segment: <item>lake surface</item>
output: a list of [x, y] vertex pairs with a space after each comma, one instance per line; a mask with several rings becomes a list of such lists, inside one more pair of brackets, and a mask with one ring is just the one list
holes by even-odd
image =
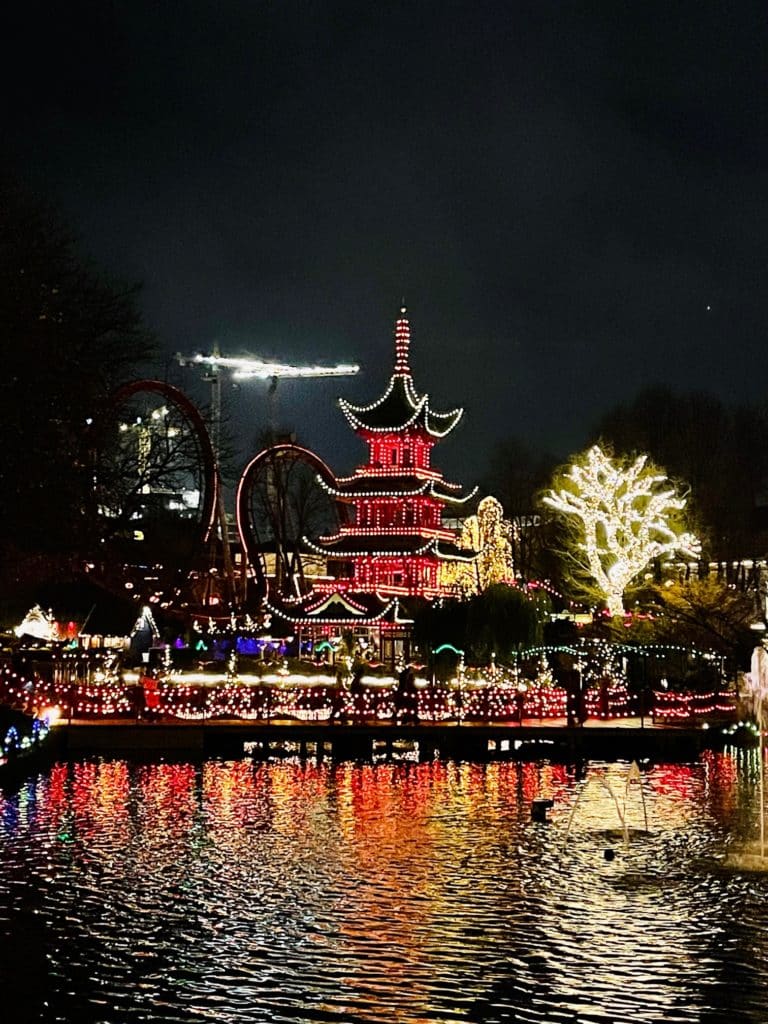
[[[54, 765], [13, 792], [0, 793], [0, 976], [6, 1008], [10, 992], [19, 993], [24, 1008], [7, 1020], [109, 1024], [136, 1022], [407, 1022], [411, 1024], [519, 1021], [546, 1024], [660, 1024], [664, 1022], [755, 1022], [768, 1021], [768, 877], [723, 871], [721, 859], [730, 841], [757, 834], [757, 753], [707, 754], [700, 763], [648, 766], [641, 784], [627, 782], [628, 764], [591, 765], [584, 771], [546, 763], [256, 763], [249, 760], [163, 763], [92, 759]], [[542, 796], [555, 800], [547, 823], [531, 821], [531, 800]], [[630, 844], [623, 840], [616, 803], [625, 808]]]

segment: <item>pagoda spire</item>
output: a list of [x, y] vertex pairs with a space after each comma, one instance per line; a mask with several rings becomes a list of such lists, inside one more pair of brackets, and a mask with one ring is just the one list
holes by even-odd
[[395, 356], [394, 375], [410, 378], [411, 374], [409, 363], [410, 333], [410, 325], [407, 315], [407, 309], [403, 301], [400, 310], [400, 315], [395, 324]]

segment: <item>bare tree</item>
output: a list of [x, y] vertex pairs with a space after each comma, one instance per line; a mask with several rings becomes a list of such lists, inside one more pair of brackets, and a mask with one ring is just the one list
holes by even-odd
[[649, 462], [646, 456], [639, 456], [633, 460], [614, 458], [596, 445], [576, 459], [570, 468], [556, 479], [554, 487], [543, 496], [544, 503], [562, 514], [572, 529], [567, 553], [573, 569], [572, 578], [583, 585], [587, 579], [613, 616], [624, 614], [624, 592], [632, 581], [656, 560], [680, 552], [692, 558], [699, 556], [699, 542], [692, 534], [680, 528], [680, 515], [686, 504], [685, 498], [676, 495], [665, 475]]
[[315, 538], [338, 527], [338, 511], [335, 503], [319, 484], [315, 467], [301, 457], [300, 449], [277, 446], [267, 447], [251, 486], [251, 523], [257, 544], [265, 554], [274, 551], [274, 586], [280, 592], [296, 595], [309, 589], [307, 566], [314, 556], [307, 552], [302, 542], [302, 537]]

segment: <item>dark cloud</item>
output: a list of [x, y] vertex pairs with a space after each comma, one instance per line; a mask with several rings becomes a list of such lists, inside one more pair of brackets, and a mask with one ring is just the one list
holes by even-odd
[[[731, 401], [761, 401], [766, 300], [767, 172], [766, 17], [763, 5], [668, 2], [633, 4], [545, 2], [495, 3], [150, 3], [134, 2], [26, 6], [11, 20], [5, 66], [9, 157], [20, 173], [58, 201], [96, 260], [114, 272], [145, 281], [145, 311], [169, 354], [221, 346], [289, 359], [359, 361], [365, 370], [357, 380], [280, 385], [279, 411], [338, 468], [347, 470], [358, 453], [331, 401], [340, 392], [358, 401], [375, 395], [389, 368], [392, 322], [402, 294], [411, 308], [416, 379], [441, 406], [466, 405], [466, 423], [442, 449], [442, 465], [465, 480], [478, 476], [495, 441], [513, 434], [563, 454], [583, 443], [589, 426], [605, 408], [652, 382], [712, 390]], [[233, 420], [246, 450], [264, 417], [264, 387], [232, 392]]]

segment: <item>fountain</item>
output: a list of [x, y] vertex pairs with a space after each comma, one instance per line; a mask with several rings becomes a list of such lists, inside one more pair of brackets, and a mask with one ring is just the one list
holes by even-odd
[[[645, 796], [642, 786], [642, 778], [637, 761], [632, 761], [625, 782], [623, 802], [621, 804], [613, 787], [608, 779], [604, 774], [596, 775], [590, 778], [585, 786], [580, 790], [572, 807], [567, 826], [563, 846], [567, 843], [575, 816], [583, 796], [589, 787], [595, 783], [608, 793], [612, 800], [616, 810], [621, 833], [623, 837], [625, 853], [629, 848], [629, 828], [627, 820], [627, 800], [631, 786], [635, 784], [639, 786], [642, 802], [645, 832], [649, 832]], [[613, 860], [613, 851], [605, 850], [606, 860]]]
[[768, 652], [764, 643], [755, 647], [752, 654], [750, 672], [746, 674], [747, 693], [751, 696], [758, 734], [759, 811], [760, 823], [759, 840], [740, 844], [727, 852], [723, 865], [737, 870], [760, 871], [768, 871], [768, 861], [766, 857], [765, 810], [764, 721], [765, 702], [768, 697]]

